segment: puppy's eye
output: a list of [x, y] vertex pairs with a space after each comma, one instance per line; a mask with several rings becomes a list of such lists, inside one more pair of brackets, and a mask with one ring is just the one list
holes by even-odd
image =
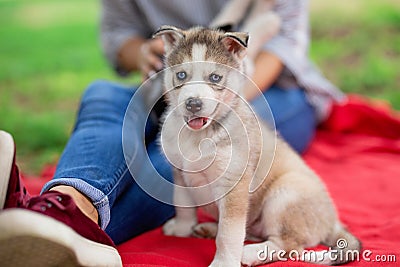
[[210, 74], [209, 78], [210, 82], [215, 83], [217, 83], [221, 81], [222, 77], [223, 76], [214, 73], [212, 74]]
[[186, 79], [187, 75], [188, 74], [184, 71], [179, 71], [181, 72], [176, 73], [176, 76], [178, 80], [182, 81]]

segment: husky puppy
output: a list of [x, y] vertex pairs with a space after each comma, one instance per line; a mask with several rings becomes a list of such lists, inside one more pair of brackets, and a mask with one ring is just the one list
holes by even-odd
[[[345, 229], [339, 220], [332, 201], [319, 177], [309, 168], [297, 154], [264, 123], [259, 120], [248, 104], [241, 96], [246, 77], [242, 73], [248, 38], [245, 32], [223, 32], [199, 27], [183, 30], [170, 26], [163, 26], [154, 34], [163, 38], [166, 52], [165, 59], [164, 87], [166, 93], [167, 109], [164, 114], [160, 140], [164, 153], [173, 165], [175, 188], [176, 217], [168, 221], [163, 228], [164, 234], [185, 237], [196, 236], [216, 238], [216, 254], [210, 266], [223, 266], [232, 267], [244, 265], [252, 266], [280, 260], [294, 250], [301, 255], [305, 248], [314, 246], [321, 243], [336, 249], [342, 257], [335, 257], [335, 252], [321, 253], [314, 257], [301, 256], [300, 260], [324, 264], [340, 264], [352, 259], [353, 253], [346, 257], [348, 251], [360, 251], [360, 242]], [[195, 205], [200, 205], [215, 218], [216, 223], [198, 223]], [[259, 242], [244, 245], [245, 239]], [[338, 240], [345, 241], [347, 246], [338, 245]]]

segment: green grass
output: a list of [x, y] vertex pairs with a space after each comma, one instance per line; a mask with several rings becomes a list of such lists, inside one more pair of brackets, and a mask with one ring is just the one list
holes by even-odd
[[[96, 79], [109, 79], [130, 84], [138, 79], [132, 78], [123, 81], [113, 73], [103, 56], [99, 44], [98, 18], [100, 13], [99, 0], [73, 0], [69, 1], [53, 0], [0, 0], [0, 128], [12, 133], [16, 141], [18, 149], [17, 158], [25, 173], [37, 174], [44, 164], [55, 164], [68, 139], [73, 124], [79, 98], [85, 87]], [[400, 5], [397, 0], [351, 0], [323, 1], [313, 0], [311, 7], [312, 13], [311, 18], [313, 39], [310, 53], [313, 59], [328, 78], [346, 92], [362, 94], [370, 97], [389, 101], [396, 109], [400, 109]]]
[[313, 3], [311, 20], [313, 37], [311, 56], [330, 80], [340, 87], [344, 92], [361, 94], [378, 99], [383, 99], [392, 104], [394, 108], [400, 109], [400, 16], [400, 2], [391, 0], [376, 1], [344, 0], [340, 0], [329, 3]]
[[42, 168], [43, 164], [55, 163], [65, 145], [72, 128], [79, 98], [85, 87], [92, 81], [100, 78], [114, 80], [118, 79], [110, 69], [102, 54], [98, 40], [98, 22], [99, 10], [98, 1], [48, 1], [0, 1], [0, 59], [0, 115], [0, 128], [12, 133], [17, 144], [18, 159], [23, 168], [31, 173], [36, 173]]

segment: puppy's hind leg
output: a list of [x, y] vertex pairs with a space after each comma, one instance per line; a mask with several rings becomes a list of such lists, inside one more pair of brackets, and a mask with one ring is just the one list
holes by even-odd
[[275, 261], [284, 260], [289, 256], [289, 252], [294, 251], [295, 255], [302, 253], [304, 243], [307, 238], [303, 236], [308, 232], [307, 224], [304, 220], [303, 210], [297, 206], [302, 206], [303, 202], [301, 197], [296, 190], [292, 185], [298, 183], [297, 178], [300, 175], [296, 173], [287, 173], [282, 175], [270, 185], [264, 203], [261, 221], [260, 225], [255, 230], [261, 238], [268, 239], [264, 242], [244, 246], [242, 260], [242, 265], [253, 266], [274, 262]]
[[324, 253], [321, 257], [317, 258], [303, 258], [303, 260], [307, 262], [323, 264], [330, 265], [340, 265], [352, 261], [359, 259], [359, 255], [361, 250], [361, 242], [353, 235], [349, 232], [342, 226], [340, 222], [337, 222], [332, 233], [329, 236], [323, 243], [331, 248], [328, 253]]

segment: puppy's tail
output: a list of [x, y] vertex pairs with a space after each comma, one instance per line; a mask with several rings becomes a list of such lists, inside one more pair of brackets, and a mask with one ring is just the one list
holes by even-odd
[[320, 251], [312, 253], [304, 253], [302, 260], [306, 262], [328, 265], [339, 265], [355, 260], [359, 261], [360, 257], [360, 253], [362, 248], [361, 243], [358, 239], [343, 227], [342, 225], [338, 224], [335, 231], [324, 243], [324, 245], [328, 245], [329, 249], [325, 251]]

